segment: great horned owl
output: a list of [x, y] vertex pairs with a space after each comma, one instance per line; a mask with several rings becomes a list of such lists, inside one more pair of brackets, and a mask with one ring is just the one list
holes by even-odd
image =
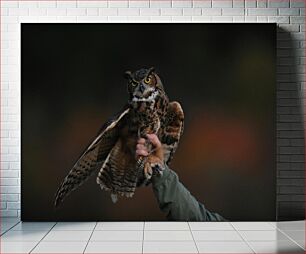
[[[92, 173], [98, 170], [97, 183], [104, 189], [111, 192], [112, 202], [116, 202], [118, 193], [120, 196], [132, 197], [136, 188], [142, 185], [149, 184], [153, 172], [160, 172], [163, 163], [169, 164], [177, 147], [183, 131], [184, 116], [183, 111], [179, 103], [174, 101], [170, 102], [164, 90], [161, 80], [152, 67], [148, 69], [144, 68], [133, 72], [128, 71], [124, 74], [128, 81], [127, 87], [128, 87], [129, 98], [128, 102], [120, 112], [103, 125], [97, 135], [76, 162], [61, 184], [56, 193], [55, 206], [58, 206], [66, 196], [87, 180]], [[136, 159], [135, 154], [137, 139], [153, 133], [156, 134], [161, 141], [164, 152], [164, 162], [159, 159], [151, 153], [149, 156]], [[150, 150], [150, 144], [147, 144]]]

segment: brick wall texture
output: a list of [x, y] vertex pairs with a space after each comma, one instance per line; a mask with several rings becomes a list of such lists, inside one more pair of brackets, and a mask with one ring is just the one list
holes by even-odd
[[1, 193], [1, 217], [15, 217], [20, 216], [20, 160], [21, 156], [20, 145], [20, 23], [44, 23], [67, 22], [71, 23], [140, 22], [197, 22], [208, 23], [212, 22], [233, 23], [277, 23], [277, 128], [276, 132], [277, 144], [277, 220], [304, 219], [305, 203], [304, 130], [305, 68], [305, 0], [172, 0], [143, 0], [75, 1], [20, 1], [0, 0], [1, 10], [1, 169], [0, 173]]

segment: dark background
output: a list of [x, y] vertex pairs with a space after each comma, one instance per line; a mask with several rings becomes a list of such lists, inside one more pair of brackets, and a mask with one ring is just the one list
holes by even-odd
[[181, 102], [185, 115], [185, 130], [171, 166], [177, 173], [184, 184], [199, 201], [203, 202], [208, 209], [219, 213], [229, 220], [275, 220], [276, 169], [275, 164], [275, 81], [276, 49], [275, 24], [22, 24], [22, 67], [22, 220], [61, 220], [65, 221], [88, 220], [165, 220], [165, 215], [159, 211], [151, 186], [138, 189], [132, 199], [121, 198], [115, 205], [111, 201], [109, 192], [101, 191], [94, 176], [66, 199], [60, 209], [53, 210], [54, 195], [60, 183], [103, 123], [123, 106], [127, 100], [126, 84], [123, 75], [124, 71], [155, 66], [162, 79], [169, 98]]

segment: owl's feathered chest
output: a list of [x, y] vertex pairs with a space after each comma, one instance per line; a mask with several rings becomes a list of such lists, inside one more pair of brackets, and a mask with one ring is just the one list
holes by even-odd
[[144, 136], [148, 133], [156, 133], [164, 124], [165, 116], [167, 112], [168, 104], [169, 102], [167, 97], [163, 96], [158, 96], [155, 100], [149, 101], [139, 101], [131, 103], [132, 110], [130, 116], [129, 123], [129, 128], [131, 132], [136, 132], [140, 136]]

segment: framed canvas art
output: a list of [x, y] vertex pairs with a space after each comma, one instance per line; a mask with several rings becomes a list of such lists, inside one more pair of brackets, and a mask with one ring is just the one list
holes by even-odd
[[[113, 24], [21, 24], [22, 146], [21, 191], [22, 221], [128, 221], [201, 220], [188, 215], [195, 213], [190, 202], [197, 202], [210, 213], [217, 214], [230, 221], [270, 221], [276, 219], [276, 100], [276, 24]], [[147, 137], [147, 133], [155, 134], [160, 142], [160, 147]], [[140, 150], [147, 149], [148, 153], [137, 157], [136, 150], [140, 141]], [[171, 174], [158, 165], [163, 162]], [[162, 182], [160, 188], [154, 178]]]

